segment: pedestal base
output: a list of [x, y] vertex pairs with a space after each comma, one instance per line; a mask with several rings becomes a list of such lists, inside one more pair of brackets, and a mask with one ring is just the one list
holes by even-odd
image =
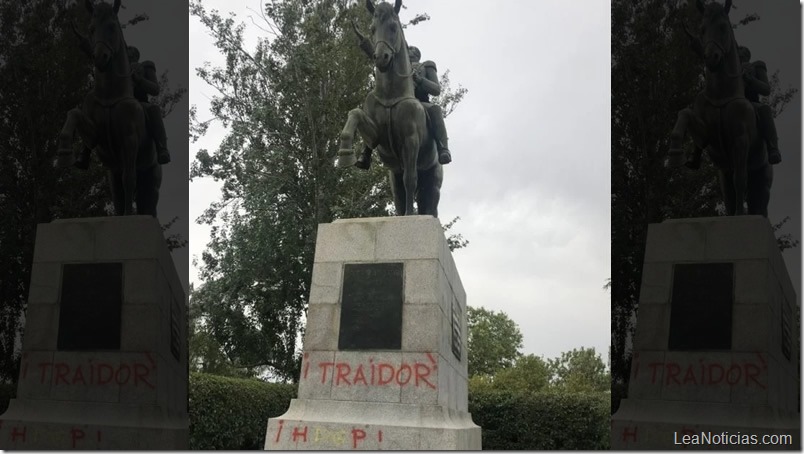
[[0, 449], [128, 449], [187, 449], [189, 444], [187, 326], [185, 295], [169, 253], [158, 221], [150, 216], [119, 217], [58, 220], [38, 227], [22, 350], [21, 367], [16, 399], [12, 399], [0, 422]]

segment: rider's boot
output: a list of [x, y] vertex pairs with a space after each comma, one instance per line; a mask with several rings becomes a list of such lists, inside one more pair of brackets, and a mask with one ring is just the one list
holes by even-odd
[[167, 148], [167, 137], [161, 113], [157, 105], [152, 105], [154, 106], [149, 108], [148, 117], [151, 128], [150, 127], [157, 150], [157, 162], [160, 164], [166, 164], [171, 161], [171, 157]]
[[700, 167], [702, 156], [702, 149], [696, 146], [695, 146], [692, 152], [688, 158], [684, 165], [688, 168], [694, 170], [698, 170]]
[[448, 140], [442, 112], [439, 106], [434, 106], [429, 109], [433, 132], [438, 152], [438, 162], [443, 165], [450, 163], [452, 159], [450, 151], [448, 148]]
[[88, 170], [91, 158], [91, 150], [88, 146], [84, 146], [78, 154], [75, 160], [73, 165], [77, 168], [83, 170]]
[[354, 166], [361, 169], [366, 170], [370, 169], [371, 161], [372, 150], [369, 146], [365, 146], [360, 156], [355, 163]]
[[778, 146], [778, 138], [772, 112], [769, 106], [765, 104], [759, 104], [755, 103], [754, 105], [758, 112], [759, 116], [759, 121], [760, 131], [765, 138], [768, 151], [768, 161], [771, 165], [781, 163], [781, 155]]

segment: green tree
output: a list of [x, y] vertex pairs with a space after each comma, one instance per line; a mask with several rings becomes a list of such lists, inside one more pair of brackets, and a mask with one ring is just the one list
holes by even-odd
[[[609, 288], [611, 292], [611, 371], [614, 388], [621, 390], [626, 388], [630, 367], [630, 345], [638, 303], [647, 226], [671, 218], [714, 216], [723, 213], [715, 170], [706, 160], [698, 172], [665, 168], [664, 162], [669, 146], [668, 139], [678, 111], [690, 105], [703, 86], [702, 65], [680, 63], [701, 61], [691, 49], [683, 28], [685, 22], [691, 27], [700, 19], [694, 2], [684, 2], [612, 0], [611, 71], [611, 139], [612, 275]], [[769, 101], [777, 115], [795, 91], [778, 89], [778, 78], [773, 76], [771, 82], [774, 90]], [[744, 25], [757, 18], [750, 15], [739, 22]], [[620, 395], [616, 395], [612, 410], [616, 411]]]
[[[385, 170], [375, 161], [370, 172], [334, 169], [339, 135], [349, 110], [361, 105], [371, 87], [372, 63], [359, 48], [350, 24], [353, 19], [366, 31], [369, 18], [364, 6], [343, 0], [293, 0], [266, 4], [262, 15], [266, 37], [260, 39], [252, 52], [243, 43], [244, 26], [192, 1], [190, 10], [207, 28], [227, 63], [218, 69], [207, 65], [197, 70], [198, 76], [219, 92], [211, 101], [212, 120], [199, 120], [193, 109], [191, 130], [195, 139], [204, 134], [212, 121], [218, 120], [229, 132], [216, 151], [199, 150], [191, 172], [191, 178], [211, 177], [223, 184], [221, 199], [211, 204], [198, 221], [212, 225], [211, 239], [201, 258], [201, 285], [193, 292], [192, 301], [198, 306], [198, 328], [218, 344], [223, 356], [233, 369], [269, 373], [281, 379], [294, 379], [298, 369], [297, 345], [309, 291], [317, 226], [341, 218], [389, 215], [391, 197]], [[462, 95], [456, 97], [442, 96], [453, 107]], [[457, 244], [466, 244], [459, 236], [452, 237]]]
[[468, 307], [467, 315], [468, 331], [468, 376], [483, 375], [493, 376], [502, 369], [512, 367], [521, 356], [522, 342], [522, 335], [516, 323], [503, 312], [490, 311], [482, 307], [478, 308]]
[[599, 392], [608, 391], [611, 386], [611, 377], [601, 356], [597, 354], [594, 348], [582, 348], [562, 353], [560, 357], [548, 361], [553, 385], [560, 389], [572, 392], [588, 392], [595, 391]]

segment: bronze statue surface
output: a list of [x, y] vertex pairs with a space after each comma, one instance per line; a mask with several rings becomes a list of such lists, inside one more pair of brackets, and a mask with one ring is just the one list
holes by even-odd
[[[756, 214], [767, 216], [773, 173], [771, 164], [780, 160], [775, 137], [775, 128], [770, 132], [762, 107], [750, 100], [747, 96], [761, 84], [746, 84], [754, 80], [759, 81], [754, 70], [757, 66], [744, 66], [740, 59], [738, 48], [728, 14], [731, 7], [731, 0], [726, 0], [725, 4], [713, 3], [706, 5], [701, 0], [697, 0], [696, 5], [701, 14], [700, 34], [696, 36], [687, 31], [692, 39], [692, 47], [705, 62], [705, 88], [696, 98], [692, 107], [679, 112], [678, 119], [670, 137], [669, 165], [675, 166], [683, 164], [683, 141], [687, 132], [693, 139], [695, 150], [687, 167], [698, 168], [701, 150], [707, 149], [712, 162], [717, 166], [727, 214], [733, 215], [747, 214]], [[770, 162], [765, 145], [766, 138], [770, 143], [768, 149], [777, 151]]]
[[[382, 2], [375, 6], [372, 0], [366, 0], [366, 8], [372, 15], [371, 39], [365, 39], [355, 26], [363, 51], [375, 60], [375, 89], [367, 96], [362, 109], [352, 109], [340, 136], [339, 168], [357, 164], [352, 147], [355, 133], [359, 132], [368, 150], [377, 149], [381, 162], [388, 167], [397, 215], [416, 215], [414, 199], [418, 206], [418, 214], [427, 214], [437, 217], [443, 173], [442, 165], [451, 161], [451, 155], [447, 147], [447, 139], [440, 107], [423, 104], [423, 98], [440, 90], [434, 62], [418, 64], [418, 58], [412, 60], [398, 15], [402, 4], [401, 0], [396, 0], [394, 5]], [[363, 160], [358, 167], [369, 168], [365, 150]], [[428, 112], [432, 127], [438, 133], [432, 133], [428, 125]]]
[[[95, 150], [101, 162], [108, 170], [108, 177], [113, 198], [114, 214], [119, 215], [142, 214], [156, 216], [162, 174], [150, 130], [155, 129], [146, 115], [146, 108], [135, 96], [135, 79], [146, 80], [148, 70], [129, 61], [129, 53], [117, 15], [120, 7], [120, 0], [115, 0], [114, 4], [99, 3], [94, 6], [91, 0], [85, 0], [85, 6], [91, 15], [90, 34], [86, 37], [79, 34], [82, 49], [93, 58], [95, 86], [85, 98], [81, 106], [70, 111], [59, 137], [58, 164], [68, 166], [73, 160], [72, 142], [76, 131], [84, 143], [84, 156], [79, 155], [78, 166], [83, 167], [88, 164], [87, 150]], [[136, 213], [133, 207], [136, 200]], [[161, 113], [158, 120], [161, 125]]]

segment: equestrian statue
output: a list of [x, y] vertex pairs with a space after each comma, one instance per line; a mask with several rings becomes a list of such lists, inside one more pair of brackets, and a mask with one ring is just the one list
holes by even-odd
[[[375, 6], [372, 0], [366, 0], [366, 9], [372, 14], [371, 37], [367, 38], [354, 26], [362, 50], [375, 61], [375, 88], [367, 97], [362, 107], [349, 112], [348, 119], [341, 133], [338, 167], [354, 166], [364, 169], [369, 169], [372, 149], [376, 149], [381, 162], [388, 168], [397, 215], [415, 215], [414, 199], [418, 207], [418, 214], [437, 216], [443, 173], [442, 165], [452, 161], [441, 107], [430, 102], [429, 96], [440, 94], [436, 65], [431, 61], [419, 62], [421, 55], [418, 49], [407, 44], [398, 15], [402, 5], [402, 0], [395, 0], [395, 4], [380, 3]], [[355, 156], [352, 142], [357, 131], [366, 145], [359, 160]]]
[[[749, 62], [750, 54], [738, 47], [728, 15], [732, 1], [726, 0], [725, 4], [711, 3], [704, 5], [703, 0], [696, 0], [696, 5], [702, 16], [699, 36], [684, 29], [691, 38], [692, 47], [705, 62], [705, 89], [697, 95], [692, 107], [681, 110], [671, 135], [668, 165], [677, 166], [684, 164], [696, 170], [700, 164], [701, 150], [707, 149], [712, 161], [718, 169], [721, 188], [727, 215], [739, 215], [746, 214], [767, 216], [773, 173], [772, 165], [782, 161], [770, 107], [759, 103], [758, 94], [768, 95], [769, 89], [764, 62]], [[694, 143], [694, 150], [690, 159], [684, 163], [682, 145], [688, 131]]]
[[[159, 108], [147, 102], [147, 96], [157, 94], [159, 89], [153, 62], [139, 62], [139, 52], [136, 48], [127, 46], [117, 15], [121, 1], [115, 0], [113, 5], [102, 3], [94, 5], [91, 0], [85, 0], [85, 6], [91, 15], [89, 35], [84, 36], [74, 29], [81, 42], [81, 48], [93, 58], [95, 86], [85, 97], [81, 106], [68, 112], [67, 119], [59, 135], [58, 164], [63, 167], [73, 163], [79, 168], [86, 168], [89, 163], [89, 151], [95, 150], [101, 162], [106, 168], [112, 196], [115, 215], [130, 215], [135, 214], [156, 216], [162, 173], [161, 165], [171, 161], [166, 146], [166, 138]], [[85, 146], [74, 160], [72, 144], [76, 131]]]

